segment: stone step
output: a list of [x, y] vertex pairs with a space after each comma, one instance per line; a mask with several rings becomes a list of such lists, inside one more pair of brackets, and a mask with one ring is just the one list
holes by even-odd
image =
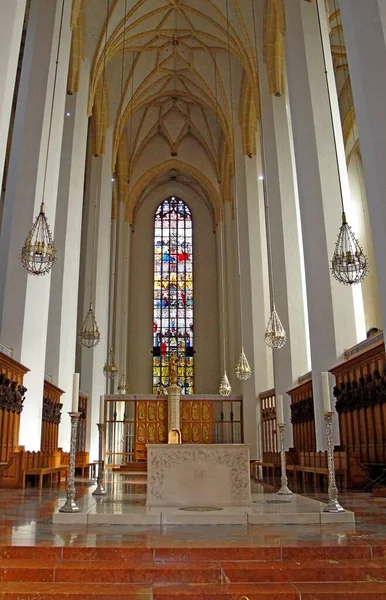
[[145, 545], [141, 546], [107, 547], [94, 547], [4, 546], [0, 546], [0, 560], [9, 559], [20, 559], [74, 561], [96, 560], [101, 561], [130, 561], [183, 562], [233, 561], [237, 560], [308, 561], [320, 559], [347, 560], [359, 559], [366, 560], [386, 558], [386, 543], [371, 546], [364, 543], [359, 545], [333, 546], [262, 546], [254, 547], [249, 545], [200, 547], [192, 545], [162, 546], [149, 547]]
[[386, 600], [386, 583], [333, 583], [292, 584], [274, 583], [250, 584], [176, 584], [148, 586], [113, 584], [102, 584], [11, 582], [1, 584], [0, 593], [0, 600], [78, 600], [126, 600], [240, 600], [244, 597], [250, 600]]
[[142, 561], [138, 559], [130, 561], [108, 561], [82, 560], [84, 561], [15, 559], [0, 560], [0, 582], [90, 583], [141, 584], [172, 583], [218, 584], [233, 583], [294, 583], [317, 582], [386, 582], [386, 559], [364, 560], [353, 559], [349, 560], [317, 559], [302, 562], [288, 561], [228, 561], [224, 560], [207, 562], [166, 562]]

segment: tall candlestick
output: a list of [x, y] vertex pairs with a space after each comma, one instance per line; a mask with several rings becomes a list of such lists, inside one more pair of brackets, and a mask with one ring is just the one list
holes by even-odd
[[322, 392], [323, 398], [324, 412], [327, 413], [331, 412], [331, 403], [330, 392], [329, 373], [327, 372], [322, 372]]
[[99, 423], [102, 424], [104, 423], [104, 395], [101, 395], [100, 398], [100, 404], [99, 419]]
[[282, 395], [278, 395], [277, 397], [276, 395], [276, 416], [277, 424], [284, 424], [284, 420], [283, 401], [283, 397]]
[[73, 382], [72, 403], [72, 412], [78, 412], [79, 400], [79, 377], [80, 377], [79, 373], [74, 373], [73, 378]]

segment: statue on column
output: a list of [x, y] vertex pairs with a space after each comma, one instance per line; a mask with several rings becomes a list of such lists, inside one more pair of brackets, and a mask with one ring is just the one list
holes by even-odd
[[177, 384], [178, 376], [177, 374], [178, 360], [176, 353], [172, 353], [170, 356], [169, 361], [169, 385], [175, 385]]

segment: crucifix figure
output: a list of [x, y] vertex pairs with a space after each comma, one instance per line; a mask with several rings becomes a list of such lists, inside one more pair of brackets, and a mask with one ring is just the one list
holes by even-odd
[[178, 359], [177, 354], [173, 353], [170, 355], [169, 364], [169, 385], [176, 385], [177, 383], [177, 373]]

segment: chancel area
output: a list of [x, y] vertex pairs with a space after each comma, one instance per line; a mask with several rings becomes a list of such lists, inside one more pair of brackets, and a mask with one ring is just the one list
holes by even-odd
[[[46, 560], [70, 561], [66, 547], [76, 542], [94, 565], [89, 574], [74, 570], [62, 581], [55, 565], [47, 579], [30, 567], [38, 599], [48, 581], [114, 585], [149, 584], [135, 573], [103, 579], [111, 551], [89, 557], [89, 546], [127, 545], [139, 525], [154, 552], [145, 561], [157, 562], [156, 546], [170, 543], [166, 526], [185, 529], [201, 548], [232, 540], [230, 552], [206, 554], [230, 560], [281, 560], [283, 568], [226, 575], [195, 574], [157, 575], [142, 598], [227, 598], [260, 600], [264, 591], [239, 587], [204, 591], [157, 589], [158, 582], [230, 586], [244, 583], [281, 585], [286, 597], [306, 600], [319, 590], [300, 587], [306, 584], [341, 582], [343, 597], [353, 582], [348, 559], [371, 561], [358, 566], [356, 598], [386, 597], [384, 554], [370, 546], [373, 539], [386, 539], [386, 523], [366, 520], [365, 501], [379, 517], [386, 505], [386, 367], [384, 335], [386, 308], [386, 203], [386, 5], [380, 0], [0, 0], [0, 504], [6, 517], [0, 522], [0, 571], [16, 573], [20, 566], [1, 563], [24, 558], [11, 548], [24, 538], [18, 524], [29, 528], [28, 545], [65, 546]], [[325, 563], [294, 572], [285, 560], [326, 560], [343, 559], [339, 573], [328, 571]], [[355, 545], [359, 537], [371, 549], [364, 557], [334, 547]], [[99, 597], [137, 597], [132, 588], [105, 589]], [[17, 588], [18, 578], [5, 591], [20, 598], [34, 590]], [[191, 548], [177, 555], [169, 548], [172, 559], [198, 556]], [[284, 550], [295, 544], [307, 547], [302, 556]], [[58, 588], [53, 592], [73, 597], [81, 590]], [[234, 551], [241, 538], [255, 551]], [[309, 550], [314, 544], [329, 547], [325, 554]], [[272, 543], [280, 546], [279, 556], [265, 549]], [[328, 588], [315, 597], [330, 598]]]

